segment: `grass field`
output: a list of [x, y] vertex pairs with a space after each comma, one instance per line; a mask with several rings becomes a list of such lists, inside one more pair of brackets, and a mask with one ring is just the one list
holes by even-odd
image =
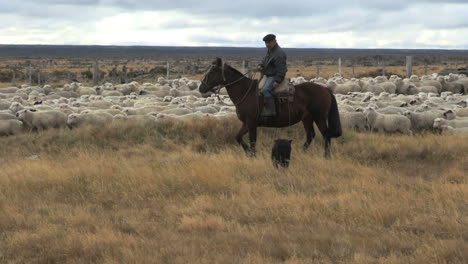
[[[343, 137], [333, 141], [333, 160], [325, 160], [320, 136], [307, 154], [301, 151], [304, 135], [301, 125], [279, 130], [260, 128], [257, 158], [248, 158], [235, 143], [234, 137], [240, 124], [233, 118], [224, 120], [208, 119], [202, 122], [166, 123], [146, 125], [131, 123], [112, 124], [108, 127], [84, 127], [74, 130], [51, 130], [40, 133], [26, 133], [13, 137], [0, 137], [0, 263], [425, 263], [465, 263], [468, 258], [468, 135], [446, 136], [431, 134], [412, 136], [357, 133], [346, 131]], [[269, 157], [273, 140], [280, 137], [293, 139], [292, 161], [289, 169], [274, 170]]]

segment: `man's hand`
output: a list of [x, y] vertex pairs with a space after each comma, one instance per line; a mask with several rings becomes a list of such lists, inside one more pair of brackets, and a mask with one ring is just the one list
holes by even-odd
[[276, 81], [273, 82], [273, 87], [276, 88], [281, 84]]

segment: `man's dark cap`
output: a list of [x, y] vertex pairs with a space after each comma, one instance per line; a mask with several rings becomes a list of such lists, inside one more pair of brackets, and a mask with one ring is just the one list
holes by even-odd
[[269, 42], [275, 40], [276, 40], [276, 36], [273, 34], [269, 34], [267, 35], [263, 38], [264, 43], [265, 42]]

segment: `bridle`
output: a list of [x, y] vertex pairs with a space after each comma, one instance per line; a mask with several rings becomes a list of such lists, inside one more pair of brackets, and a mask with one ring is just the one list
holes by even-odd
[[[245, 78], [247, 78], [246, 76], [252, 72], [253, 71], [249, 71], [236, 80], [227, 84], [226, 85], [225, 69], [225, 65], [224, 60], [221, 67], [221, 70], [224, 83], [221, 84], [213, 87], [212, 90], [217, 96], [219, 101], [227, 105], [227, 104], [223, 102], [219, 95], [219, 91], [224, 87], [228, 88], [227, 87], [236, 83]], [[249, 88], [239, 102], [235, 103], [233, 102], [235, 107], [236, 106], [243, 102], [247, 96], [250, 92], [253, 85], [254, 79], [255, 78], [252, 78], [250, 83]], [[213, 67], [220, 67], [215, 65], [211, 65], [207, 72], [205, 73], [204, 77], [201, 82], [203, 84], [208, 87], [207, 80], [205, 81], [208, 77], [208, 75], [211, 71]], [[255, 72], [253, 76], [254, 77], [255, 77]]]

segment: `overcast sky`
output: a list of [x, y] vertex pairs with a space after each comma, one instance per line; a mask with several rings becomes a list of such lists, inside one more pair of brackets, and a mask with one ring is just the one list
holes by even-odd
[[421, 48], [468, 49], [468, 0], [449, 0], [445, 1], [431, 0], [318, 0], [232, 0], [228, 1], [214, 0], [166, 0], [162, 1], [144, 0], [0, 0], [0, 44], [72, 44], [95, 45], [140, 45], [163, 46], [212, 46], [263, 47], [262, 37], [269, 33], [275, 33], [280, 46], [294, 48]]

